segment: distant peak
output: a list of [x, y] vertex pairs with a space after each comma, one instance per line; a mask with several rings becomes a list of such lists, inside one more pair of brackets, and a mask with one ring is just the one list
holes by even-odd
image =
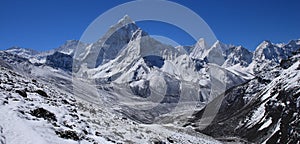
[[257, 49], [270, 47], [271, 46], [273, 45], [271, 41], [267, 40], [264, 40], [258, 47]]
[[224, 52], [231, 47], [229, 46], [231, 45], [227, 45], [218, 40], [212, 45], [211, 49], [212, 48], [217, 48], [221, 50], [223, 52]]
[[26, 53], [31, 54], [33, 55], [38, 53], [39, 52], [30, 48], [23, 48], [18, 46], [14, 46], [12, 47], [11, 47], [5, 50], [7, 52], [13, 53], [14, 54], [18, 54], [16, 55], [21, 54], [22, 54]]
[[292, 41], [289, 41], [287, 45], [297, 45], [297, 42], [294, 40], [290, 40]]
[[205, 43], [205, 39], [204, 38], [200, 38], [197, 42], [198, 43]]
[[134, 23], [134, 21], [132, 21], [132, 19], [126, 14], [123, 18], [118, 21], [119, 24], [121, 24], [125, 25], [130, 23]]
[[242, 46], [240, 45], [235, 48], [238, 50], [246, 49]]
[[66, 43], [80, 42], [79, 41], [79, 40], [67, 40]]
[[222, 41], [217, 40], [214, 44], [214, 46], [219, 46], [226, 45], [221, 42]]
[[19, 49], [24, 49], [24, 48], [17, 46], [13, 46], [9, 48], [6, 50]]
[[36, 51], [30, 48], [25, 48], [17, 46], [13, 46], [5, 50], [23, 50], [34, 51]]
[[197, 42], [195, 47], [198, 48], [202, 49], [206, 49], [207, 47], [207, 46], [206, 42], [204, 38], [200, 38]]
[[266, 44], [271, 44], [273, 43], [269, 40], [264, 40], [263, 43]]

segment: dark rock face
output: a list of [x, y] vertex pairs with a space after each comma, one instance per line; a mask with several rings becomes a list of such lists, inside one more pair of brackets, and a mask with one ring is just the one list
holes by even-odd
[[60, 137], [66, 139], [71, 139], [77, 141], [81, 139], [79, 137], [75, 131], [66, 130], [64, 131], [56, 131], [55, 133]]
[[16, 94], [17, 93], [23, 97], [26, 98], [27, 96], [27, 94], [25, 90], [16, 90]]
[[170, 143], [174, 143], [175, 142], [173, 138], [171, 137], [167, 137], [167, 139]]
[[147, 56], [143, 57], [144, 60], [147, 66], [151, 68], [155, 66], [155, 67], [162, 68], [162, 67], [164, 64], [164, 59], [162, 57], [158, 56], [151, 55], [153, 56]]
[[31, 111], [31, 115], [36, 116], [34, 117], [42, 118], [51, 122], [56, 122], [57, 120], [55, 114], [54, 114], [47, 110], [43, 108], [38, 108], [36, 109]]
[[35, 92], [44, 97], [48, 97], [47, 93], [42, 90], [36, 90]]
[[55, 52], [55, 53], [46, 57], [46, 65], [50, 66], [54, 68], [57, 68], [62, 69], [68, 71], [72, 71], [72, 68], [73, 60], [72, 56], [58, 52]]
[[296, 55], [293, 57], [294, 56], [290, 57], [288, 58], [290, 59], [283, 59], [280, 63], [280, 67], [284, 68], [282, 69], [287, 69], [288, 68], [293, 64], [299, 59], [299, 56], [296, 56], [300, 54], [300, 49], [296, 50], [298, 51], [293, 52], [293, 55]]
[[195, 64], [195, 71], [200, 71], [200, 68], [201, 70], [204, 66], [206, 62], [207, 64], [207, 59], [203, 60], [195, 59], [193, 59], [193, 61]]
[[4, 61], [0, 59], [0, 66], [8, 69], [12, 69], [12, 67]]
[[[198, 130], [202, 133], [218, 138], [225, 136], [230, 137], [238, 137], [247, 140], [251, 142], [260, 143], [267, 139], [267, 143], [296, 143], [300, 138], [300, 132], [299, 127], [300, 123], [299, 108], [299, 104], [297, 105], [297, 99], [299, 99], [300, 95], [299, 91], [292, 89], [288, 90], [280, 89], [281, 86], [279, 85], [275, 88], [271, 95], [271, 97], [278, 95], [275, 100], [271, 99], [267, 99], [267, 102], [256, 99], [246, 104], [242, 97], [245, 93], [244, 88], [248, 84], [244, 84], [230, 90], [222, 104], [221, 108], [219, 112], [212, 123], [208, 127], [203, 130]], [[264, 116], [265, 120], [261, 120], [253, 126], [249, 128], [248, 121], [248, 117], [251, 117], [256, 110], [261, 105], [265, 105], [265, 112]], [[270, 119], [272, 122], [268, 127], [261, 129], [262, 125]], [[279, 123], [279, 129], [276, 133], [272, 134], [272, 132]], [[199, 118], [203, 114], [201, 111], [194, 115]], [[196, 123], [196, 119], [189, 121], [192, 123]], [[235, 95], [232, 97], [234, 93], [239, 95]]]
[[12, 54], [4, 51], [0, 51], [0, 65], [9, 69], [13, 69], [15, 65], [21, 64], [21, 63], [26, 66], [30, 63], [28, 59], [21, 57], [17, 55]]
[[[300, 96], [300, 93], [296, 91], [298, 90], [293, 89], [295, 90], [291, 90], [285, 91], [286, 90], [278, 91], [274, 90], [274, 94], [279, 92], [279, 94], [276, 99], [277, 100], [269, 100], [265, 105], [267, 113], [267, 117], [270, 117], [272, 120], [272, 124], [278, 122], [280, 123], [280, 129], [268, 139], [267, 143], [295, 143], [299, 142], [300, 138], [300, 132], [299, 125], [300, 127], [299, 104], [297, 108], [297, 100]], [[281, 103], [283, 103], [286, 105], [281, 105]], [[300, 88], [299, 86], [298, 89]]]
[[157, 141], [153, 141], [154, 144], [166, 144], [166, 142], [158, 140]]

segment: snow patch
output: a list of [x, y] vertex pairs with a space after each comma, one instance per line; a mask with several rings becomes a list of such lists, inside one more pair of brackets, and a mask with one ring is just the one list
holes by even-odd
[[265, 123], [264, 121], [264, 124], [258, 129], [259, 131], [264, 129], [265, 128], [269, 127], [272, 123], [272, 119], [268, 119]]

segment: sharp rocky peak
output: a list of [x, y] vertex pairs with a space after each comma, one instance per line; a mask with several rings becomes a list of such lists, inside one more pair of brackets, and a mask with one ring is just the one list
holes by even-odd
[[131, 23], [136, 23], [127, 15], [126, 14], [123, 18], [118, 21], [118, 25], [119, 24], [125, 25]]
[[17, 46], [13, 46], [9, 48], [6, 50], [19, 49], [24, 49], [24, 48]]
[[229, 49], [230, 47], [234, 47], [229, 45], [228, 45], [221, 42], [222, 41], [217, 40], [213, 45], [212, 48], [217, 48], [221, 50], [222, 52], [223, 53]]
[[272, 42], [268, 40], [263, 41], [260, 45], [259, 44], [255, 51], [259, 51], [257, 50], [268, 48], [274, 46]]
[[[141, 31], [137, 25], [131, 19], [127, 14], [123, 18], [118, 21], [118, 23], [110, 27], [110, 28], [103, 37], [98, 40], [97, 42], [92, 44], [90, 49], [84, 52], [87, 54], [81, 55], [85, 57], [79, 59], [82, 59], [84, 63], [89, 63], [88, 66], [90, 68], [104, 64], [113, 59], [123, 50], [133, 37], [138, 35], [138, 32], [142, 32]], [[142, 34], [146, 34], [144, 31]]]
[[300, 45], [300, 39], [298, 40], [292, 40], [288, 42], [285, 46], [286, 47], [299, 47]]
[[209, 48], [208, 47], [206, 43], [204, 38], [200, 38], [194, 46], [194, 47], [190, 54], [191, 57], [197, 59], [202, 59], [206, 56], [204, 56], [205, 51]]
[[99, 40], [98, 42], [105, 41], [109, 38], [113, 36], [112, 35], [119, 32], [120, 35], [121, 33], [121, 35], [128, 32], [131, 33], [135, 32], [138, 28], [138, 27], [135, 23], [135, 22], [131, 20], [131, 18], [127, 15], [126, 15], [121, 19], [114, 25], [112, 25], [105, 35], [100, 39]]
[[195, 48], [202, 49], [207, 49], [208, 47], [206, 42], [204, 38], [200, 38], [197, 42], [195, 46]]
[[300, 48], [300, 44], [299, 41], [297, 41], [293, 40], [286, 44], [274, 44], [270, 41], [266, 41], [268, 40], [264, 41], [257, 47], [257, 48], [254, 53], [254, 59], [261, 60], [268, 59], [273, 61], [278, 62], [283, 59], [285, 59], [290, 56], [293, 51], [295, 51]]
[[7, 49], [8, 50], [23, 50], [32, 51], [36, 51], [30, 48], [25, 48], [17, 46], [13, 46]]

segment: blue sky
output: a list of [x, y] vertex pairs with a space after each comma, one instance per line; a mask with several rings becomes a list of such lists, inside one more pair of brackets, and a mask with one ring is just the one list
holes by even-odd
[[[67, 40], [75, 39], [79, 39], [84, 31], [91, 22], [100, 15], [111, 8], [123, 3], [128, 2], [128, 0], [72, 0], [74, 1], [66, 0], [1, 0], [0, 5], [0, 49], [5, 49], [14, 46], [18, 46], [40, 50], [48, 50], [57, 47], [62, 44]], [[300, 14], [299, 10], [300, 0], [206, 0], [171, 0], [191, 9], [204, 19], [214, 32], [218, 39], [227, 44], [242, 45], [252, 51], [258, 44], [264, 40], [270, 40], [276, 43], [283, 42], [287, 42], [292, 39], [296, 39], [300, 38]], [[189, 45], [194, 43], [193, 39], [180, 30], [169, 25], [158, 23], [149, 22], [147, 23], [137, 23], [150, 34], [166, 36], [181, 44]], [[172, 35], [168, 34], [170, 30], [174, 33]]]

